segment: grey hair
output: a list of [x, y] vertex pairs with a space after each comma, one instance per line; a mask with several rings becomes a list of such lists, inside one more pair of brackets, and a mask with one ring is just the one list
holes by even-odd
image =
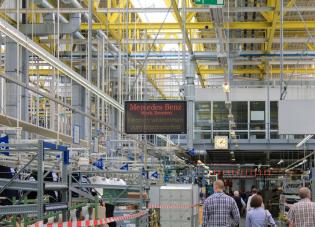
[[311, 198], [311, 192], [309, 188], [305, 187], [301, 187], [298, 192], [299, 193], [299, 197], [302, 199], [309, 198]]

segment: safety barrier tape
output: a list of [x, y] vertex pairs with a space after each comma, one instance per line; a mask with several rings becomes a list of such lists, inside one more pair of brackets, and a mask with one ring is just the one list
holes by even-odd
[[187, 204], [150, 204], [149, 207], [149, 209], [184, 209], [193, 208], [199, 206], [200, 204], [189, 205]]
[[123, 221], [138, 218], [143, 216], [149, 212], [147, 211], [142, 211], [135, 214], [132, 214], [123, 216], [111, 217], [103, 219], [95, 220], [74, 221], [70, 221], [61, 223], [57, 223], [43, 224], [42, 220], [32, 225], [28, 225], [28, 227], [85, 227], [94, 226], [111, 223], [117, 221]]
[[[132, 214], [123, 216], [111, 217], [103, 219], [95, 220], [75, 221], [71, 221], [60, 223], [55, 223], [45, 224], [41, 221], [31, 225], [28, 225], [28, 227], [85, 227], [94, 226], [111, 223], [117, 221], [122, 221], [129, 220], [141, 217], [148, 213], [148, 211], [142, 211], [135, 214]], [[147, 207], [150, 209], [187, 209], [197, 207], [201, 204], [196, 204], [192, 205], [186, 204], [151, 204]]]

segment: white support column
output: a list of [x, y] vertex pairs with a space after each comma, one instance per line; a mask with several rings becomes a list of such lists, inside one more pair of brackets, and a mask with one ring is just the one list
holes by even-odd
[[[91, 84], [92, 76], [92, 70], [93, 66], [92, 61], [92, 29], [93, 17], [92, 13], [93, 5], [93, 0], [90, 0], [88, 6], [88, 15], [89, 13], [88, 22], [88, 43], [87, 47], [88, 51], [88, 55], [87, 70], [88, 70], [87, 75], [87, 79]], [[91, 120], [86, 117], [85, 122], [85, 131], [86, 139], [89, 141], [90, 145], [92, 140], [91, 135], [91, 129], [92, 127]], [[91, 113], [91, 92], [86, 90], [85, 93], [85, 112], [89, 114]]]
[[[185, 35], [183, 35], [182, 57], [182, 60], [183, 74], [185, 77], [185, 98], [187, 102], [187, 148], [188, 150], [193, 148], [194, 126], [194, 111], [195, 91], [195, 87], [194, 83], [195, 71], [192, 56], [187, 57], [186, 54], [187, 53], [186, 48], [186, 44], [188, 41]], [[182, 33], [186, 35], [186, 1], [182, 0], [182, 10], [181, 14], [183, 26]]]
[[[7, 37], [6, 43], [5, 72], [6, 75], [11, 77], [15, 79], [18, 79], [17, 72], [17, 46], [16, 42], [11, 39]], [[4, 111], [5, 114], [15, 118], [19, 117], [18, 116], [18, 105], [17, 107], [18, 101], [18, 86], [15, 84], [8, 81], [8, 82], [4, 83], [6, 84], [6, 99], [5, 101], [6, 107]]]
[[[0, 105], [6, 108], [1, 108], [4, 113], [8, 115], [24, 121], [28, 121], [28, 93], [26, 89], [20, 87], [13, 83], [1, 80], [1, 92], [5, 92], [5, 96], [1, 98]], [[16, 42], [9, 38], [8, 37], [6, 43], [5, 66], [5, 71], [6, 75], [16, 79], [20, 80], [28, 85], [28, 79], [29, 57], [28, 52], [25, 48], [17, 46]]]
[[314, 201], [315, 199], [315, 156], [314, 154], [313, 164], [313, 168], [311, 168], [312, 174], [311, 184], [312, 196], [312, 201]]
[[[83, 87], [75, 82], [72, 82], [72, 105], [73, 107], [82, 111], [85, 111], [85, 107], [86, 97], [85, 93], [86, 91]], [[73, 113], [72, 122], [72, 126], [77, 125], [80, 127], [80, 139], [84, 139], [86, 138], [85, 129], [86, 125], [85, 123], [86, 119], [87, 118], [78, 113]]]
[[267, 82], [266, 89], [266, 99], [265, 106], [266, 114], [265, 112], [266, 124], [266, 138], [269, 142], [270, 140], [270, 131], [271, 127], [270, 122], [270, 88], [269, 79], [270, 69], [269, 62], [267, 61], [265, 62], [266, 82]]

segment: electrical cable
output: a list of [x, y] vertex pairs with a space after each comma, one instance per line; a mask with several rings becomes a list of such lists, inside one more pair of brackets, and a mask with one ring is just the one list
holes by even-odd
[[[315, 43], [315, 41], [312, 34], [306, 25], [306, 23], [301, 13], [295, 3], [294, 1], [294, 7], [304, 25], [304, 27], [308, 35], [307, 41], [305, 43], [305, 49], [304, 49], [296, 63], [297, 67], [299, 64], [303, 59], [302, 60], [303, 55], [307, 52], [308, 48], [307, 45], [310, 41], [313, 43]], [[282, 99], [285, 99], [287, 92], [287, 85], [285, 84], [284, 88], [281, 95]], [[293, 75], [295, 72], [293, 71], [292, 73], [288, 74], [288, 81], [290, 81], [291, 80]], [[284, 0], [280, 0], [282, 1]]]
[[153, 42], [149, 48], [149, 49], [146, 55], [142, 64], [139, 69], [134, 82], [129, 91], [127, 95], [129, 96], [132, 92], [136, 84], [140, 74], [143, 70], [145, 65], [146, 65], [148, 58], [150, 54], [151, 53], [156, 41], [157, 40], [160, 33], [164, 24], [165, 23], [169, 13], [171, 10], [172, 6], [171, 5], [168, 9], [168, 10], [163, 21], [160, 26], [158, 31], [154, 38]]

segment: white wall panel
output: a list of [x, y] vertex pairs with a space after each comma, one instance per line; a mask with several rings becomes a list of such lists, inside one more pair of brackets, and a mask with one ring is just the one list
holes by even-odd
[[315, 114], [315, 100], [286, 100], [279, 102], [279, 134], [315, 134], [315, 122], [314, 118]]
[[[231, 101], [263, 101], [267, 100], [267, 88], [231, 88]], [[196, 102], [205, 101], [225, 101], [225, 95], [221, 86], [217, 88], [196, 88]], [[302, 86], [300, 87], [297, 86], [293, 87], [288, 87], [288, 92], [285, 100], [310, 100], [315, 99], [315, 87], [310, 87]], [[270, 101], [278, 101], [280, 98], [280, 91], [278, 87], [270, 87]]]

